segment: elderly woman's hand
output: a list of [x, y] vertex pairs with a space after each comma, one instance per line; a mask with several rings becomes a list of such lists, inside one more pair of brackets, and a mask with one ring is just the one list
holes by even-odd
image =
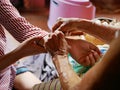
[[[74, 59], [79, 63], [85, 66], [89, 66], [93, 65], [98, 61], [101, 56], [101, 54], [98, 48], [94, 45], [93, 44], [83, 40], [79, 39], [66, 38], [66, 40], [70, 47], [69, 50], [69, 52]], [[79, 27], [77, 26], [82, 26], [83, 28], [86, 21], [87, 21], [86, 19], [74, 18], [59, 18], [57, 23], [55, 24], [53, 28], [53, 32], [56, 31], [61, 31], [65, 34], [65, 38], [67, 36], [72, 36], [79, 35], [83, 34], [83, 32], [77, 28]]]
[[49, 37], [45, 43], [46, 50], [48, 50], [51, 54], [52, 56], [59, 55], [66, 55], [67, 53], [68, 46], [63, 33], [59, 31], [55, 31], [54, 33], [49, 34]]
[[84, 33], [81, 31], [77, 29], [79, 28], [77, 28], [79, 24], [79, 23], [83, 23], [81, 22], [85, 20], [78, 18], [58, 18], [57, 22], [56, 23], [53, 27], [52, 30], [53, 32], [57, 30], [60, 31], [62, 31], [65, 35], [66, 36], [77, 35], [81, 35]]

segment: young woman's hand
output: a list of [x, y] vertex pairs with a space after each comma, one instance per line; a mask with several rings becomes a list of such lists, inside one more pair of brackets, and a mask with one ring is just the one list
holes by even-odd
[[37, 54], [42, 53], [43, 53], [47, 52], [44, 47], [44, 42], [43, 44], [44, 40], [45, 39], [38, 37], [40, 36], [35, 36], [37, 37], [33, 37], [26, 40], [22, 43], [21, 43], [19, 47], [16, 48], [16, 49], [23, 57]]

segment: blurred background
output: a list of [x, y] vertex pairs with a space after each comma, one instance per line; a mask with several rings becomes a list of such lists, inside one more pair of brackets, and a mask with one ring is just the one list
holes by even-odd
[[[50, 2], [54, 2], [54, 4], [57, 4], [55, 5], [62, 3], [59, 1], [67, 1], [67, 2], [69, 1], [76, 2], [76, 3], [80, 1], [83, 2], [88, 2], [88, 1], [92, 3], [95, 7], [96, 8], [94, 17], [91, 18], [98, 17], [105, 17], [114, 18], [119, 20], [120, 6], [120, 0], [10, 0], [13, 5], [18, 9], [21, 14], [22, 15], [32, 23], [32, 24], [37, 26], [49, 32], [50, 30], [50, 28], [48, 28], [48, 24], [47, 23], [49, 18], [50, 20], [50, 8], [52, 7], [52, 3]], [[57, 8], [61, 6], [59, 5], [57, 6], [55, 7]], [[54, 14], [57, 14], [59, 13], [56, 13], [54, 10]], [[64, 7], [62, 11], [63, 13], [64, 11]], [[71, 12], [75, 13], [74, 11]], [[70, 13], [70, 8], [69, 11]], [[69, 14], [68, 12], [67, 14]], [[84, 11], [83, 12], [84, 14]]]
[[[21, 15], [25, 17], [29, 22], [36, 26], [40, 27], [40, 28], [49, 32], [51, 31], [51, 28], [52, 26], [55, 22], [57, 17], [77, 17], [91, 19], [98, 17], [103, 17], [112, 18], [118, 20], [120, 20], [120, 0], [10, 0], [13, 5], [17, 8]], [[90, 40], [95, 41], [95, 45], [97, 41], [97, 44], [104, 44], [104, 43], [91, 36], [88, 35], [88, 40]], [[11, 43], [11, 35], [8, 35], [8, 38]], [[15, 43], [14, 43], [9, 46], [14, 47], [12, 46], [17, 44]], [[80, 4], [80, 8], [79, 6]]]

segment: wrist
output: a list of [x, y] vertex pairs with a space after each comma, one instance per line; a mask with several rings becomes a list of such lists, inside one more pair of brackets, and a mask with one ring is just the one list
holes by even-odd
[[71, 67], [69, 62], [68, 59], [68, 55], [56, 55], [53, 57], [53, 61], [59, 74], [63, 72], [67, 72], [65, 71], [67, 70]]

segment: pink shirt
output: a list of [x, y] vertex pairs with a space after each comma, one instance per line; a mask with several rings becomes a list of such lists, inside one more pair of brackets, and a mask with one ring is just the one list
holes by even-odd
[[[0, 21], [1, 25], [3, 25], [6, 29], [9, 33], [10, 32], [13, 37], [20, 42], [21, 42], [30, 37], [37, 35], [41, 35], [41, 38], [45, 36], [47, 33], [46, 31], [42, 30], [39, 28], [32, 25], [27, 21], [26, 20], [25, 18], [21, 16], [17, 10], [13, 7], [9, 0], [0, 0]], [[15, 76], [15, 70], [13, 66], [11, 66], [2, 71], [0, 71], [0, 90], [11, 90], [13, 85], [13, 81]], [[5, 54], [6, 43], [6, 39], [4, 31], [0, 25], [0, 56]]]

